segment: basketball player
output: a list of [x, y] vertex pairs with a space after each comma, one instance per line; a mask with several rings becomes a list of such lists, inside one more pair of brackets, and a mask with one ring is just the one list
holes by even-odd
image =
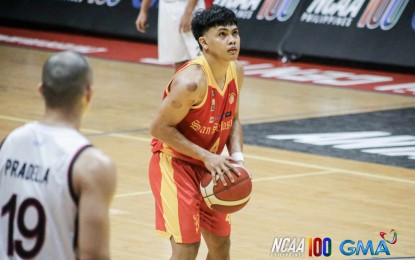
[[[205, 8], [204, 0], [159, 0], [158, 23], [158, 57], [160, 62], [165, 63], [173, 63], [176, 72], [185, 62], [196, 57], [201, 54], [197, 43], [194, 38], [191, 32], [190, 27], [193, 12], [196, 10]], [[142, 4], [136, 23], [137, 30], [144, 33], [148, 25], [147, 20], [149, 7], [152, 0], [143, 0]]]
[[[213, 4], [210, 9], [197, 12], [192, 21], [192, 31], [199, 44], [203, 54], [185, 65], [178, 71], [165, 89], [163, 100], [150, 127], [151, 134], [155, 137], [152, 142], [153, 155], [150, 162], [149, 173], [150, 183], [156, 203], [156, 230], [162, 236], [171, 240], [172, 252], [172, 259], [196, 259], [202, 233], [208, 248], [208, 259], [230, 259], [230, 216], [210, 210], [204, 202], [200, 193], [200, 180], [206, 174], [210, 174], [226, 185], [225, 174], [233, 183], [235, 174], [240, 174], [230, 162], [235, 161], [243, 165], [242, 145], [243, 141], [242, 128], [239, 118], [239, 95], [243, 81], [243, 67], [237, 62], [240, 46], [240, 41], [235, 14], [231, 10]], [[221, 155], [225, 143], [232, 157]]]
[[97, 148], [92, 147], [89, 141], [79, 133], [82, 118], [90, 103], [92, 95], [92, 72], [90, 66], [84, 57], [76, 53], [67, 51], [54, 54], [47, 60], [43, 67], [42, 82], [38, 88], [45, 102], [45, 114], [40, 120], [28, 123], [12, 131], [3, 141], [0, 152], [0, 259], [109, 259], [109, 205], [115, 191], [116, 173], [113, 162]]

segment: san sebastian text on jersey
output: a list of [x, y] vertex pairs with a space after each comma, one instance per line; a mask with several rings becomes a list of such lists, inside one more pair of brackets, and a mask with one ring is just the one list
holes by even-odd
[[215, 133], [216, 132], [225, 131], [231, 129], [233, 122], [233, 120], [221, 121], [219, 125], [219, 123], [215, 123], [211, 126], [210, 126], [201, 125], [201, 122], [198, 120], [194, 120], [191, 125], [190, 128], [197, 132], [202, 133], [200, 134], [210, 135]]

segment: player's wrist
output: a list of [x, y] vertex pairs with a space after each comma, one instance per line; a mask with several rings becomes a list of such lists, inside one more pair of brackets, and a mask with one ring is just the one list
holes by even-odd
[[238, 163], [240, 163], [240, 161], [243, 165], [244, 161], [244, 156], [242, 152], [234, 152], [231, 154], [231, 158]]

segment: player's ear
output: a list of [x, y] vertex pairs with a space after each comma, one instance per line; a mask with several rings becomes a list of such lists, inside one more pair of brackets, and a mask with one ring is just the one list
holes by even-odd
[[91, 104], [93, 92], [93, 88], [89, 85], [88, 84], [84, 98], [82, 99], [83, 105], [83, 114], [82, 112], [83, 117], [86, 117], [87, 113], [88, 114]]
[[88, 103], [90, 103], [92, 99], [93, 92], [94, 92], [92, 87], [89, 85], [87, 86], [86, 99]]
[[200, 36], [202, 37], [199, 37], [199, 42], [203, 49], [203, 50], [207, 50], [208, 49], [208, 45], [206, 41], [206, 38], [204, 36]]
[[43, 95], [43, 85], [41, 81], [38, 85], [38, 92], [39, 92], [42, 97]]

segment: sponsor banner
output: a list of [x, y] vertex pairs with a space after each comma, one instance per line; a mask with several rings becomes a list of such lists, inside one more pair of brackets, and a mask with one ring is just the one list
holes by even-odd
[[301, 8], [299, 19], [294, 20], [293, 28], [284, 42], [284, 51], [288, 53], [363, 62], [411, 67], [415, 67], [415, 49], [413, 45], [415, 41], [415, 1], [405, 0], [306, 0]]
[[[415, 96], [415, 75], [375, 71], [328, 66], [317, 65], [298, 62], [290, 64], [284, 64], [275, 59], [257, 58], [249, 56], [241, 56], [239, 60], [244, 67], [246, 76], [303, 83], [326, 86], [350, 88], [371, 91], [376, 91], [411, 96]], [[157, 46], [150, 44], [129, 41], [70, 34], [21, 29], [0, 26], [0, 44], [4, 44], [37, 48], [53, 51], [66, 50], [71, 49], [95, 57], [125, 61], [159, 65], [171, 65], [160, 63], [157, 59]]]
[[279, 122], [244, 125], [244, 143], [284, 149], [355, 160], [415, 169], [415, 137], [413, 129], [415, 128], [415, 107], [406, 109], [392, 110], [337, 116]]

